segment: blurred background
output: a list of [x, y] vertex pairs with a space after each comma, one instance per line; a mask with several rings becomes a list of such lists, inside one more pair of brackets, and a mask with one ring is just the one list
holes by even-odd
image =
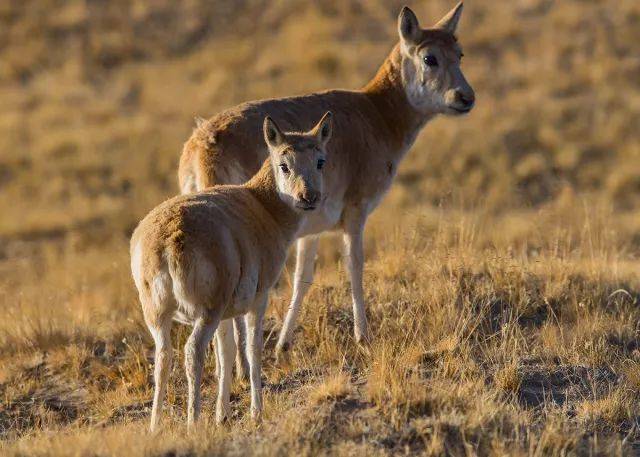
[[[360, 88], [372, 77], [396, 40], [396, 18], [403, 1], [235, 1], [4, 0], [0, 6], [0, 255], [8, 257], [13, 240], [63, 239], [75, 233], [90, 242], [95, 237], [122, 237], [152, 205], [177, 192], [176, 169], [181, 146], [191, 133], [194, 116], [207, 117], [245, 100], [305, 93], [328, 88]], [[596, 1], [507, 0], [490, 2], [468, 1], [458, 33], [465, 52], [463, 69], [478, 95], [477, 108], [467, 118], [440, 118], [427, 127], [402, 165], [389, 206], [406, 207], [425, 205], [503, 212], [546, 207], [578, 193], [602, 200], [622, 215], [640, 209], [640, 7], [634, 0]], [[411, 3], [424, 26], [433, 23], [454, 5], [452, 1], [431, 0]]]
[[[86, 360], [135, 335], [149, 348], [129, 273], [128, 239], [137, 222], [156, 204], [178, 192], [177, 167], [182, 145], [192, 132], [195, 116], [207, 117], [246, 100], [306, 93], [331, 88], [360, 88], [372, 77], [397, 40], [396, 19], [404, 1], [363, 0], [277, 1], [237, 0], [1, 0], [0, 5], [0, 303], [5, 314], [0, 322], [0, 353], [7, 368], [23, 355], [64, 347], [63, 360]], [[452, 240], [477, 254], [477, 266], [486, 255], [517, 255], [522, 265], [542, 252], [558, 258], [599, 258], [599, 271], [607, 271], [611, 258], [635, 268], [640, 249], [640, 3], [636, 0], [468, 0], [457, 32], [464, 51], [463, 71], [477, 94], [476, 109], [467, 117], [439, 118], [427, 125], [401, 166], [395, 184], [366, 229], [369, 260], [393, 255], [389, 238], [419, 226], [423, 237], [408, 250], [422, 249], [434, 239]], [[0, 391], [11, 400], [0, 415], [0, 434], [46, 422], [38, 412], [13, 411], [8, 405], [34, 396], [38, 389], [4, 367], [0, 372]], [[150, 397], [150, 372], [139, 364], [141, 350], [121, 348], [118, 368], [100, 365], [100, 375], [142, 398]], [[434, 23], [455, 5], [453, 0], [408, 1], [424, 27]], [[339, 254], [337, 243], [322, 243], [320, 269], [334, 272]], [[274, 300], [273, 318], [276, 326], [287, 305], [289, 283]], [[349, 307], [345, 277], [326, 273], [327, 283], [342, 285], [336, 301]], [[92, 387], [115, 406], [122, 391], [101, 385]], [[393, 285], [406, 268], [386, 277]], [[13, 398], [2, 380], [15, 382]], [[95, 375], [87, 376], [83, 385], [94, 385]], [[94, 403], [91, 415], [102, 417]], [[325, 300], [319, 291], [311, 300]]]

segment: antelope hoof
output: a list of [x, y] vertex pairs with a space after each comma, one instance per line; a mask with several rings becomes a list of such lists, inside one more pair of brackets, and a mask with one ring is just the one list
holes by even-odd
[[229, 417], [229, 413], [228, 415], [226, 411], [222, 413], [216, 414], [216, 425], [218, 426], [222, 426], [227, 424], [230, 422]]
[[355, 339], [356, 343], [362, 346], [368, 346], [371, 342], [371, 338], [369, 333], [367, 329], [361, 332], [356, 330], [355, 333]]
[[291, 344], [288, 342], [286, 342], [281, 345], [279, 343], [276, 347], [276, 352], [275, 356], [277, 365], [288, 363], [290, 356], [290, 352]]
[[262, 424], [262, 411], [258, 409], [253, 409], [252, 407], [251, 412], [251, 418], [254, 423], [258, 425]]
[[198, 416], [194, 414], [195, 415], [192, 415], [188, 414], [187, 421], [187, 430], [191, 432], [191, 431], [195, 430], [199, 421], [198, 420]]

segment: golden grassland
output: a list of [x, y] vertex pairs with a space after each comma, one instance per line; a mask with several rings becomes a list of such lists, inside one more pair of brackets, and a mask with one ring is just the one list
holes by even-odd
[[[159, 436], [146, 434], [152, 389], [152, 343], [142, 319], [129, 271], [128, 238], [137, 221], [153, 206], [177, 192], [176, 167], [181, 146], [190, 133], [195, 115], [207, 116], [243, 100], [300, 93], [332, 87], [359, 87], [374, 73], [395, 40], [395, 20], [401, 1], [124, 1], [102, 2], [37, 0], [0, 2], [0, 298], [4, 315], [0, 322], [0, 453], [8, 455], [130, 455], [281, 454], [382, 455], [411, 453], [433, 455], [627, 455], [640, 452], [640, 320], [638, 275], [640, 244], [640, 8], [638, 1], [467, 1], [459, 33], [465, 54], [463, 69], [477, 92], [477, 106], [467, 118], [441, 118], [429, 124], [402, 165], [395, 186], [367, 225], [365, 287], [374, 340], [365, 348], [353, 343], [349, 293], [337, 235], [322, 240], [315, 281], [304, 307], [290, 361], [276, 366], [272, 352], [291, 292], [290, 265], [272, 296], [266, 328], [264, 422], [257, 426], [248, 418], [248, 386], [237, 381], [232, 389], [233, 421], [217, 429], [213, 424], [215, 385], [213, 359], [205, 367], [203, 422], [192, 434], [185, 430], [185, 385], [181, 347], [187, 330], [175, 331], [176, 355], [168, 400], [168, 417]], [[412, 3], [423, 23], [433, 22], [453, 5], [446, 0]]]

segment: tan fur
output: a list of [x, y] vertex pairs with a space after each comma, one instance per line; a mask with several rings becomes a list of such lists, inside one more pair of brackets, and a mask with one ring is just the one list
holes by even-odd
[[[426, 122], [439, 113], [456, 114], [470, 111], [475, 96], [460, 70], [461, 50], [453, 33], [463, 8], [460, 3], [435, 28], [421, 29], [413, 12], [405, 6], [399, 17], [400, 42], [395, 46], [373, 79], [361, 90], [334, 90], [302, 96], [245, 103], [219, 114], [197, 127], [184, 147], [180, 163], [179, 178], [183, 191], [189, 187], [186, 183], [195, 182], [198, 189], [218, 183], [232, 182], [252, 175], [259, 167], [267, 153], [265, 145], [258, 140], [262, 119], [268, 113], [286, 129], [310, 125], [323, 111], [332, 110], [336, 125], [331, 143], [327, 149], [326, 191], [322, 207], [307, 219], [300, 236], [316, 234], [328, 230], [344, 230], [353, 291], [355, 331], [357, 340], [368, 336], [362, 290], [362, 232], [367, 217], [377, 205], [393, 180], [399, 163]], [[278, 351], [287, 345], [298, 308], [311, 277], [301, 270], [296, 272], [292, 305], [278, 345]], [[299, 253], [315, 256], [314, 243], [298, 244]], [[439, 63], [437, 68], [427, 67], [424, 59], [427, 54], [435, 56]], [[309, 263], [314, 259], [307, 259], [296, 264], [310, 273]]]
[[[172, 319], [195, 326], [185, 348], [189, 394], [188, 416], [190, 425], [197, 418], [199, 410], [199, 388], [205, 348], [221, 320], [248, 314], [250, 352], [259, 354], [261, 350], [261, 322], [268, 292], [280, 274], [288, 248], [296, 236], [307, 210], [315, 209], [308, 195], [322, 196], [324, 172], [318, 169], [318, 161], [325, 159], [325, 146], [330, 136], [331, 117], [328, 113], [313, 130], [307, 133], [282, 133], [274, 122], [267, 118], [264, 122], [264, 135], [271, 154], [254, 177], [245, 184], [218, 186], [196, 193], [175, 197], [156, 207], [139, 223], [131, 238], [131, 266], [146, 322], [156, 342], [156, 391], [152, 416], [152, 429], [157, 427], [171, 359], [169, 332]], [[228, 408], [228, 369], [232, 355], [225, 353], [232, 342], [223, 331], [218, 337], [218, 356], [222, 358], [218, 413], [219, 420], [223, 419]], [[261, 402], [259, 394], [259, 361], [253, 360], [251, 364], [252, 414], [259, 415]]]
[[[150, 295], [153, 282], [160, 271], [167, 271], [173, 280], [185, 285], [181, 293], [184, 303], [177, 303], [177, 310], [184, 313], [189, 322], [199, 317], [190, 307], [193, 302], [205, 308], [233, 303], [242, 307], [246, 295], [252, 297], [270, 287], [279, 272], [278, 266], [284, 255], [283, 250], [287, 247], [298, 228], [300, 215], [265, 192], [264, 187], [275, 187], [270, 164], [266, 163], [253, 180], [243, 186], [219, 186], [194, 194], [176, 197], [155, 208], [139, 225], [132, 237], [132, 246], [139, 246], [142, 251], [142, 293]], [[148, 309], [149, 301], [144, 299], [145, 317], [155, 324], [162, 320], [165, 310]], [[208, 279], [210, 286], [206, 294], [202, 289], [199, 274], [206, 264], [206, 274], [215, 273]], [[224, 311], [223, 316], [228, 317], [236, 312], [232, 307]], [[251, 264], [254, 270], [246, 270], [243, 264]], [[245, 290], [251, 290], [252, 294], [245, 294]]]

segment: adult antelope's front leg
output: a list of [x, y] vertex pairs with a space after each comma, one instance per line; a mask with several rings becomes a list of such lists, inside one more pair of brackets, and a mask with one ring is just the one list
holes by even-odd
[[243, 316], [238, 316], [233, 319], [233, 326], [236, 350], [236, 378], [240, 380], [246, 380], [249, 376], [249, 365], [245, 350], [246, 340], [246, 327]]
[[209, 316], [196, 320], [193, 330], [185, 345], [185, 367], [187, 376], [188, 386], [187, 423], [190, 428], [199, 417], [201, 406], [201, 382], [206, 350], [207, 346], [215, 332], [220, 320], [218, 315], [214, 316]]
[[267, 297], [263, 297], [257, 302], [257, 306], [246, 315], [247, 337], [247, 343], [246, 348], [249, 361], [250, 371], [251, 395], [251, 415], [253, 419], [260, 420], [262, 411], [262, 398], [261, 369], [263, 338], [262, 322], [267, 303]]
[[311, 235], [297, 240], [296, 265], [294, 276], [293, 294], [276, 347], [276, 357], [280, 358], [283, 352], [288, 351], [291, 341], [302, 302], [313, 280], [314, 264], [318, 247], [318, 236]]
[[344, 238], [346, 262], [351, 282], [354, 323], [354, 332], [355, 338], [358, 343], [369, 340], [368, 326], [365, 309], [363, 285], [364, 249], [363, 241], [366, 216], [364, 217], [347, 218], [345, 229]]

